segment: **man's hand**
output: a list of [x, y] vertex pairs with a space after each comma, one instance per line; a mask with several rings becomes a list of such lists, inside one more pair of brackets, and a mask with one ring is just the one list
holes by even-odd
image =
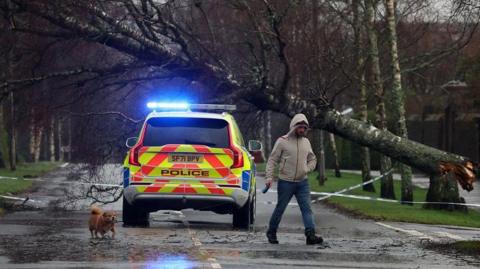
[[271, 187], [273, 183], [273, 179], [269, 178], [271, 179], [266, 179], [265, 186], [266, 184], [266, 187], [270, 188]]
[[263, 194], [265, 194], [269, 189], [272, 185], [273, 180], [271, 179], [266, 179], [265, 186], [265, 187], [262, 191]]

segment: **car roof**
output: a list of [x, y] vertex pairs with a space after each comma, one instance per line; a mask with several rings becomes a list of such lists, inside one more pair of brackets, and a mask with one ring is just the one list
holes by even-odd
[[168, 117], [190, 118], [202, 118], [217, 119], [221, 119], [228, 120], [232, 117], [231, 116], [230, 114], [225, 112], [221, 113], [196, 112], [186, 111], [177, 111], [163, 112], [159, 112], [153, 111], [155, 112], [151, 112], [147, 117], [146, 120], [153, 118]]

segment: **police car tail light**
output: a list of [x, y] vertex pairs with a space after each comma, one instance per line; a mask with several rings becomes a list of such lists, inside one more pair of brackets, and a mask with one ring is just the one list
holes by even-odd
[[141, 166], [140, 165], [138, 158], [139, 150], [141, 145], [137, 145], [132, 148], [131, 147], [129, 158], [129, 164], [137, 166]]
[[234, 146], [233, 145], [231, 149], [233, 152], [233, 164], [231, 168], [239, 168], [243, 167], [244, 163], [243, 156], [243, 154], [241, 150]]

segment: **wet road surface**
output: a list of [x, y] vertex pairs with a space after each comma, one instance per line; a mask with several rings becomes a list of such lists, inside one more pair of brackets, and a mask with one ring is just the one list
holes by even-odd
[[[35, 182], [36, 190], [28, 195], [37, 208], [14, 212], [0, 218], [0, 268], [278, 268], [469, 268], [478, 268], [480, 261], [467, 257], [458, 257], [437, 252], [423, 247], [425, 243], [480, 238], [480, 230], [414, 224], [377, 222], [369, 220], [361, 220], [340, 214], [320, 204], [313, 204], [318, 233], [324, 237], [326, 243], [321, 246], [306, 246], [299, 208], [293, 199], [283, 218], [279, 232], [279, 245], [268, 245], [264, 235], [276, 198], [276, 193], [257, 194], [257, 221], [251, 231], [233, 230], [231, 224], [231, 216], [188, 210], [180, 212], [161, 211], [151, 214], [150, 228], [125, 228], [118, 222], [116, 239], [91, 239], [87, 228], [89, 201], [78, 201], [71, 206], [76, 209], [67, 211], [55, 209], [56, 201], [65, 198], [65, 187], [72, 189], [71, 173], [65, 168], [54, 172]], [[112, 182], [111, 178], [121, 178], [119, 168], [112, 165], [105, 167], [105, 181]], [[115, 210], [121, 215], [121, 202], [103, 206]], [[260, 176], [257, 189], [262, 188], [263, 180]]]

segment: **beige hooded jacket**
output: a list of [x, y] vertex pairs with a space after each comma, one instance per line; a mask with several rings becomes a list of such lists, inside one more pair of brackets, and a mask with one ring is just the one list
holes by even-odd
[[304, 114], [296, 114], [292, 119], [290, 125], [290, 131], [285, 135], [278, 138], [269, 157], [266, 168], [266, 179], [277, 180], [274, 176], [274, 171], [276, 166], [279, 165], [279, 171], [278, 178], [283, 180], [296, 182], [304, 180], [306, 177], [307, 173], [313, 171], [316, 166], [316, 157], [311, 147], [309, 140], [305, 137], [298, 137], [295, 132], [295, 125], [303, 121], [308, 125], [308, 120]]

